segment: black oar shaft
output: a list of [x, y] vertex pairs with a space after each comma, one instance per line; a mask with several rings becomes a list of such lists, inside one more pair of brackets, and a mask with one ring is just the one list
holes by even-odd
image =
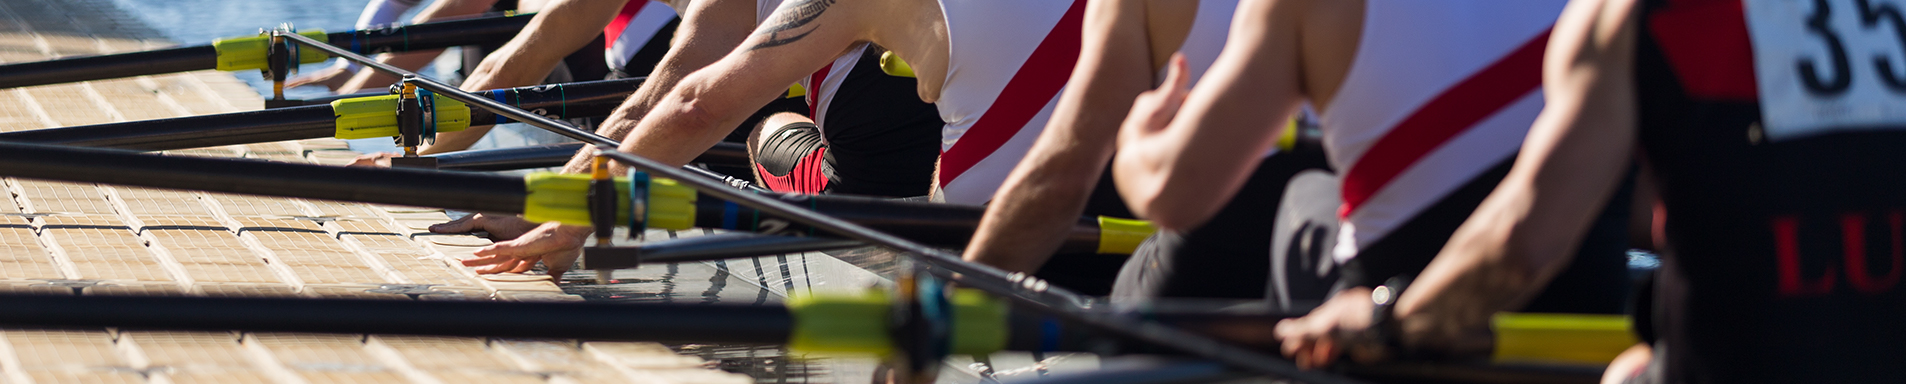
[[[833, 217], [914, 241], [939, 246], [963, 246], [969, 241], [984, 212], [984, 207], [849, 196], [783, 194], [781, 200]], [[833, 236], [826, 232], [748, 207], [717, 199], [704, 198], [697, 201], [695, 226], [702, 227], [800, 235]], [[1089, 218], [1080, 218], [1059, 251], [1066, 253], [1091, 253], [1097, 251], [1100, 232], [1096, 222]]]
[[527, 193], [523, 180], [516, 177], [469, 173], [422, 171], [418, 170], [353, 168], [247, 160], [150, 155], [114, 150], [16, 143], [0, 143], [0, 175], [15, 177], [231, 193], [434, 207], [466, 210], [516, 213], [522, 211]]
[[[211, 44], [145, 51], [57, 59], [45, 61], [0, 65], [0, 88], [8, 88], [214, 69], [218, 67], [219, 53]], [[365, 30], [329, 33], [324, 39], [330, 43], [354, 52], [369, 53], [434, 49], [488, 42], [497, 42], [509, 40], [532, 19], [528, 14], [508, 17], [501, 16]]]
[[[331, 137], [336, 134], [335, 113], [330, 105], [316, 105], [230, 113], [0, 133], [0, 141], [8, 141], [139, 150], [166, 150]], [[624, 79], [529, 87], [486, 91], [515, 105], [578, 117], [607, 115], [641, 84], [642, 79]], [[478, 109], [471, 112], [473, 125], [486, 125], [496, 120], [494, 114]]]
[[[375, 168], [352, 168], [249, 160], [150, 155], [118, 150], [0, 142], [0, 175], [26, 178], [287, 197], [435, 207], [474, 211], [522, 213], [527, 192], [523, 179], [517, 177], [474, 173]], [[919, 241], [942, 246], [962, 246], [983, 212], [976, 207], [855, 197], [788, 195], [799, 204], [867, 226], [889, 230], [902, 236], [917, 236]], [[774, 223], [774, 217], [758, 215], [751, 209], [704, 195], [698, 202], [696, 226], [787, 233], [807, 233], [806, 227]], [[1089, 231], [1096, 243], [1096, 228], [1083, 228], [1077, 231]]]
[[217, 51], [210, 45], [202, 45], [119, 54], [92, 56], [4, 65], [0, 67], [0, 88], [7, 88], [159, 74], [211, 69], [217, 65]]
[[532, 14], [510, 16], [498, 16], [408, 25], [393, 26], [382, 28], [330, 33], [326, 36], [329, 43], [361, 54], [368, 54], [391, 51], [396, 52], [444, 48], [488, 42], [502, 42], [512, 38], [533, 19]]
[[335, 134], [335, 115], [330, 105], [300, 107], [103, 124], [0, 133], [0, 141], [5, 141], [138, 150], [167, 150], [330, 137]]
[[565, 164], [586, 145], [581, 143], [565, 143], [533, 146], [462, 151], [452, 152], [430, 156], [436, 158], [438, 169], [447, 170], [486, 171], [513, 170], [561, 166]]
[[[587, 145], [580, 143], [567, 143], [524, 147], [460, 151], [431, 156], [437, 159], [438, 169], [451, 170], [486, 171], [513, 170], [563, 166]], [[716, 145], [697, 157], [694, 162], [720, 165], [745, 166], [750, 161], [744, 144], [724, 142]]]
[[272, 298], [217, 298], [0, 295], [0, 323], [9, 326], [89, 327], [121, 327], [143, 329], [212, 330], [401, 334], [490, 337], [559, 338], [753, 344], [785, 344], [794, 320], [785, 307], [770, 306], [675, 304], [633, 304], [351, 300]]

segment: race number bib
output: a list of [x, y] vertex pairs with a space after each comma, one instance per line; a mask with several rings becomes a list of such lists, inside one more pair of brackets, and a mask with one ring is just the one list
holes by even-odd
[[1781, 141], [1834, 132], [1906, 128], [1906, 13], [1906, 0], [1743, 0], [1753, 47], [1764, 132], [1768, 140]]

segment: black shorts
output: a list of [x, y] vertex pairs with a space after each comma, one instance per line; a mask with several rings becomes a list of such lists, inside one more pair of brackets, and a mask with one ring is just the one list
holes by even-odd
[[827, 155], [828, 149], [817, 126], [805, 121], [786, 125], [769, 133], [754, 155], [754, 164], [757, 181], [764, 187], [779, 192], [792, 192], [812, 194], [826, 193], [840, 183], [835, 182], [833, 158]]
[[1287, 184], [1293, 176], [1306, 170], [1329, 168], [1321, 148], [1300, 147], [1289, 151], [1281, 151], [1262, 160], [1233, 199], [1207, 222], [1198, 228], [1183, 234], [1161, 233], [1147, 239], [1120, 272], [1114, 295], [1120, 300], [1144, 300], [1163, 297], [1192, 298], [1255, 299], [1265, 298], [1271, 267], [1270, 257], [1275, 218]]

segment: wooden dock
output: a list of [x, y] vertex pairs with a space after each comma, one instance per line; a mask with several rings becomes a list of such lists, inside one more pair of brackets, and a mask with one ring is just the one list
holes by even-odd
[[[482, 277], [455, 263], [489, 241], [475, 237], [434, 235], [421, 228], [448, 219], [438, 210], [5, 178], [0, 201], [0, 291], [61, 295], [177, 295], [234, 297], [279, 296], [408, 300], [578, 301], [550, 281], [529, 276]], [[679, 355], [659, 344], [369, 335], [188, 332], [94, 329], [54, 330], [0, 329], [0, 383], [591, 383], [600, 382], [701, 383], [750, 382], [748, 377], [707, 369], [700, 358]], [[0, 90], [0, 132], [230, 112], [260, 108], [262, 100], [252, 89], [226, 72], [199, 72]], [[0, 62], [18, 62], [171, 46], [104, 0], [8, 0], [0, 3]], [[340, 164], [355, 156], [341, 141], [327, 139], [170, 151], [167, 155], [256, 158], [277, 161]]]

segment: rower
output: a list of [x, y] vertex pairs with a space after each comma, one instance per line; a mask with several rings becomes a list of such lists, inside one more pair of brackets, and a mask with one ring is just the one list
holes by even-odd
[[[1095, 187], [1111, 180], [1101, 176], [1113, 154], [1118, 123], [1128, 112], [1134, 97], [1162, 82], [1168, 57], [1175, 51], [1186, 55], [1193, 81], [1203, 74], [1223, 48], [1237, 0], [1124, 0], [1096, 3], [1087, 8], [1082, 52], [1069, 84], [1042, 134], [995, 195], [985, 220], [964, 254], [966, 259], [1017, 272], [1033, 272], [1043, 267], [1074, 222], [1065, 218], [1081, 214]], [[1273, 231], [1271, 218], [1276, 215], [1285, 183], [1300, 170], [1326, 168], [1321, 152], [1308, 146], [1295, 151], [1279, 151], [1264, 158], [1252, 175], [1244, 198], [1233, 199], [1217, 218], [1184, 235], [1165, 233], [1145, 243], [1129, 262], [1115, 296], [1131, 298], [1158, 297], [1258, 298], [1266, 294]], [[1317, 277], [1314, 268], [1285, 280], [1312, 294], [1299, 297], [1320, 300], [1331, 281]], [[1141, 268], [1137, 265], [1156, 265], [1160, 268]]]
[[1557, 25], [1544, 72], [1551, 99], [1511, 175], [1394, 306], [1404, 347], [1441, 348], [1460, 331], [1488, 328], [1478, 319], [1520, 299], [1515, 293], [1543, 283], [1568, 261], [1565, 249], [1582, 235], [1594, 210], [1619, 183], [1630, 153], [1645, 154], [1662, 196], [1657, 232], [1665, 234], [1666, 249], [1652, 294], [1654, 342], [1611, 366], [1603, 382], [1668, 383], [1709, 382], [1906, 382], [1906, 334], [1897, 329], [1906, 319], [1906, 296], [1900, 295], [1902, 196], [1906, 196], [1905, 118], [1882, 112], [1906, 103], [1898, 63], [1884, 58], [1899, 54], [1898, 18], [1870, 16], [1896, 14], [1893, 2], [1850, 2], [1582, 0], [1572, 4]]
[[[615, 116], [604, 126], [634, 128], [623, 142], [622, 150], [672, 164], [684, 164], [723, 136], [718, 128], [735, 124], [760, 105], [779, 96], [785, 84], [797, 82], [838, 59], [838, 54], [871, 43], [888, 49], [909, 66], [919, 83], [916, 92], [923, 101], [935, 101], [943, 125], [935, 200], [975, 205], [986, 202], [1044, 125], [1046, 113], [1039, 113], [1054, 104], [1075, 61], [1085, 2], [1068, 0], [1050, 0], [978, 3], [917, 0], [837, 3], [829, 1], [803, 0], [783, 3], [743, 46], [716, 63], [684, 79], [642, 119]], [[545, 241], [579, 244], [585, 231], [573, 231], [567, 236], [541, 236], [532, 238], [565, 238]], [[547, 248], [522, 243], [498, 245], [504, 247]]]
[[[885, 75], [878, 64], [884, 49], [865, 43], [838, 57], [832, 64], [800, 80], [813, 115], [783, 114], [754, 126], [751, 153], [763, 184], [782, 192], [845, 193], [892, 197], [922, 196], [927, 193], [938, 148], [940, 122], [932, 105], [918, 100], [914, 79]], [[780, 5], [777, 0], [706, 0], [685, 4], [683, 22], [675, 45], [644, 83], [598, 131], [611, 138], [624, 140], [634, 124], [628, 116], [643, 116], [685, 76], [714, 62], [741, 44], [756, 24]], [[540, 258], [557, 274], [567, 267], [587, 230], [562, 230], [570, 236], [552, 236], [560, 229], [554, 223], [541, 228], [517, 218], [477, 215], [432, 227], [441, 233], [486, 230], [504, 240], [530, 234], [525, 240], [500, 242], [494, 251], [533, 260], [527, 264], [507, 258], [488, 257], [470, 261], [470, 265], [499, 265], [482, 271], [526, 270]], [[564, 170], [570, 173], [590, 172], [594, 161], [590, 153], [580, 153]], [[524, 66], [523, 62], [506, 55], [503, 61], [493, 56], [485, 66], [504, 72]], [[535, 47], [513, 44], [505, 48], [525, 51]], [[531, 239], [544, 239], [545, 243], [529, 244]], [[560, 245], [544, 249], [543, 244]]]
[[[629, 73], [644, 74], [655, 68], [667, 50], [681, 20], [675, 9], [689, 6], [687, 0], [668, 2], [644, 0], [609, 1], [558, 0], [547, 3], [528, 25], [512, 39], [482, 58], [459, 87], [465, 90], [494, 89], [532, 85], [547, 81], [548, 75], [563, 68], [572, 53], [587, 47], [598, 36], [615, 36], [613, 40], [604, 39], [606, 47], [602, 56], [586, 60], [606, 63], [613, 77], [623, 77]], [[441, 135], [438, 141], [424, 150], [427, 155], [467, 149], [485, 136], [495, 126], [483, 125]], [[589, 167], [583, 166], [576, 172], [587, 173]]]
[[[545, 3], [527, 26], [512, 39], [480, 59], [482, 63], [468, 69], [466, 79], [458, 86], [465, 91], [517, 87], [549, 82], [574, 81], [569, 68], [580, 68], [579, 61], [607, 62], [608, 71], [585, 76], [623, 77], [627, 73], [647, 73], [661, 58], [680, 19], [669, 4], [657, 1], [635, 0], [625, 2], [564, 0]], [[422, 148], [421, 154], [435, 154], [467, 149], [490, 131], [494, 124], [472, 125], [463, 131], [441, 133], [435, 142]], [[603, 57], [576, 61], [577, 55], [593, 51], [586, 48], [592, 39], [604, 34], [613, 34], [618, 38], [607, 42]], [[361, 156], [353, 165], [384, 165], [398, 154], [380, 153]], [[365, 72], [346, 86], [368, 85], [377, 75]], [[399, 63], [421, 65], [436, 55], [431, 54], [420, 61]], [[391, 60], [408, 60], [409, 54], [393, 56]], [[420, 18], [430, 14], [428, 8]]]
[[[396, 77], [371, 71], [363, 71], [360, 65], [340, 59], [333, 65], [287, 80], [287, 87], [315, 84], [327, 87], [337, 94], [348, 94], [384, 86], [397, 81]], [[490, 0], [438, 0], [423, 9], [410, 19], [411, 24], [448, 20], [495, 10], [518, 10], [518, 1]], [[399, 23], [402, 15], [420, 4], [422, 0], [371, 0], [365, 7], [355, 24], [355, 30], [370, 30]], [[413, 71], [418, 70], [437, 58], [444, 50], [436, 49], [397, 53], [386, 53], [377, 57], [380, 62]], [[540, 1], [530, 1], [522, 3], [523, 8], [532, 11], [538, 8]]]
[[[1227, 49], [1195, 91], [1187, 93], [1183, 61], [1176, 62], [1164, 86], [1138, 99], [1120, 134], [1121, 147], [1113, 162], [1118, 188], [1138, 212], [1166, 230], [1189, 228], [1211, 216], [1245, 178], [1241, 168], [1273, 145], [1288, 118], [1307, 102], [1319, 112], [1326, 151], [1341, 173], [1341, 227], [1333, 255], [1341, 264], [1340, 290], [1310, 315], [1279, 325], [1288, 352], [1303, 366], [1328, 364], [1332, 348], [1313, 349], [1317, 340], [1347, 324], [1366, 324], [1372, 316], [1372, 288], [1420, 272], [1507, 171], [1527, 129], [1543, 106], [1539, 65], [1552, 21], [1564, 5], [1562, 0], [1499, 2], [1468, 0], [1425, 2], [1390, 0], [1244, 1]], [[1545, 292], [1522, 309], [1530, 311], [1609, 313], [1621, 311], [1625, 288], [1626, 203], [1585, 205], [1601, 215], [1582, 219], [1603, 223], [1585, 241], [1555, 253], [1582, 253], [1554, 284], [1527, 287], [1526, 293]]]

